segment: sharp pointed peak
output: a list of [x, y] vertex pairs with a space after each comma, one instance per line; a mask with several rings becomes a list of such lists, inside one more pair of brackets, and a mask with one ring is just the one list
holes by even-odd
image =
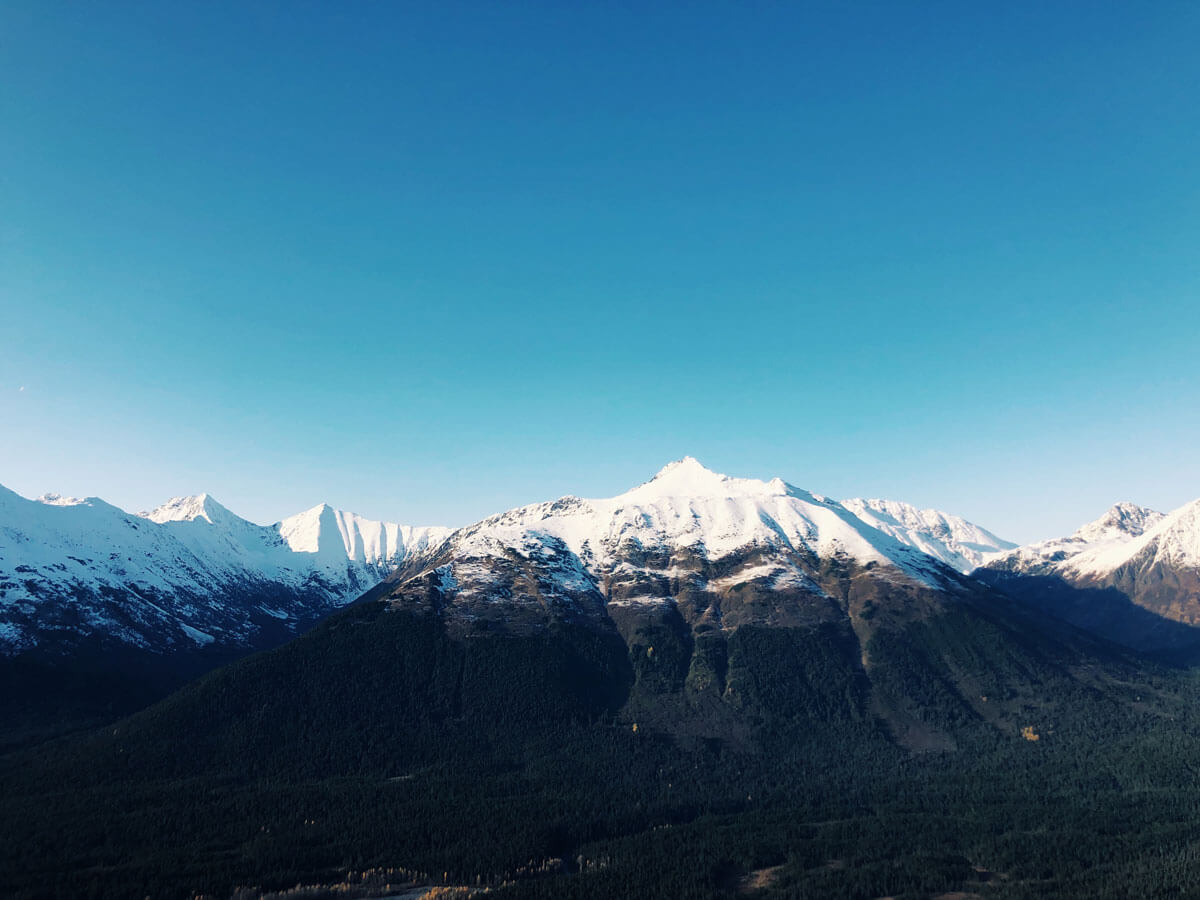
[[750, 495], [757, 496], [789, 493], [796, 490], [778, 477], [766, 482], [756, 479], [732, 477], [710, 469], [693, 457], [685, 456], [666, 465], [650, 480], [623, 495], [642, 500], [653, 497], [685, 497]]
[[325, 502], [322, 502], [298, 512], [281, 520], [282, 523], [297, 521], [304, 519], [319, 518], [323, 516], [328, 512], [338, 512], [331, 505]]
[[727, 476], [719, 474], [705, 466], [694, 457], [688, 455], [668, 463], [658, 471], [651, 481], [657, 481], [661, 479], [682, 473], [695, 474], [701, 474], [723, 479]]
[[1161, 512], [1126, 501], [1121, 501], [1113, 505], [1098, 518], [1081, 526], [1072, 536], [1088, 541], [1110, 540], [1121, 535], [1132, 537], [1139, 536], [1165, 518]]
[[664, 465], [650, 480], [635, 488], [634, 492], [674, 495], [708, 494], [716, 490], [720, 490], [732, 480], [727, 476], [716, 472], [706, 467], [693, 457], [686, 456]]
[[235, 516], [207, 492], [194, 495], [173, 497], [152, 511], [139, 513], [138, 515], [160, 524], [167, 522], [203, 520], [213, 523], [220, 519]]
[[1106, 512], [1104, 517], [1110, 517], [1119, 515], [1130, 516], [1162, 515], [1158, 511], [1140, 505], [1130, 501], [1120, 501], [1113, 504]]
[[308, 529], [324, 530], [330, 528], [340, 529], [339, 519], [344, 518], [346, 514], [326, 502], [322, 502], [285, 518], [275, 525], [276, 529], [291, 534], [299, 534], [304, 532]]

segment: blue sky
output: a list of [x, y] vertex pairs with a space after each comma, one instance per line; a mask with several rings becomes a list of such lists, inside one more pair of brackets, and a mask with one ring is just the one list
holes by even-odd
[[323, 500], [378, 518], [456, 524], [558, 494], [614, 495], [685, 453], [729, 474], [774, 477], [832, 496], [884, 496], [955, 511], [1017, 541], [1063, 534], [1122, 498], [1166, 509], [1200, 496], [1200, 6], [1184, 4], [672, 4], [318, 3], [68, 4], [14, 0], [0, 10], [0, 482], [22, 493], [96, 494], [132, 510], [205, 489], [242, 515], [266, 523]]

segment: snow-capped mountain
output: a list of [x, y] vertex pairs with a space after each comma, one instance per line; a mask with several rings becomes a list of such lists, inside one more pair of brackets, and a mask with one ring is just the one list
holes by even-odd
[[1166, 517], [1163, 513], [1128, 502], [1118, 502], [1098, 519], [1082, 526], [1074, 533], [1073, 538], [1093, 544], [1123, 542], [1141, 535], [1154, 527]]
[[444, 538], [448, 529], [410, 527], [371, 521], [321, 505], [272, 526], [259, 526], [240, 518], [207, 495], [174, 498], [152, 512], [132, 515], [97, 498], [65, 498], [53, 495], [30, 501], [0, 486], [0, 653], [11, 654], [38, 648], [64, 652], [87, 641], [155, 651], [217, 646], [249, 648], [280, 639], [369, 590], [408, 556]]
[[1118, 503], [1096, 521], [1086, 524], [1070, 536], [1021, 547], [995, 559], [973, 574], [1017, 598], [1031, 602], [1081, 627], [1139, 649], [1177, 651], [1200, 646], [1200, 594], [1200, 499], [1167, 515], [1129, 503]]
[[[871, 525], [839, 503], [776, 479], [764, 481], [720, 475], [688, 457], [665, 467], [652, 480], [612, 498], [584, 499], [572, 496], [511, 510], [454, 532], [443, 544], [408, 560], [364, 600], [363, 614], [390, 634], [402, 628], [458, 642], [467, 658], [460, 683], [479, 685], [483, 672], [523, 671], [529, 660], [514, 649], [538, 646], [553, 654], [555, 676], [569, 685], [583, 667], [571, 647], [619, 647], [619, 656], [603, 662], [604, 680], [635, 720], [694, 734], [713, 726], [728, 734], [763, 690], [773, 695], [761, 708], [784, 707], [811, 689], [856, 693], [899, 743], [921, 749], [954, 747], [953, 736], [929, 716], [930, 698], [963, 718], [997, 722], [1017, 732], [1014, 718], [1037, 692], [1027, 673], [1045, 671], [1046, 659], [1065, 672], [1083, 657], [1047, 631], [1059, 623], [1012, 603], [956, 569]], [[414, 626], [410, 619], [438, 621], [438, 627]]]
[[1017, 546], [960, 517], [933, 509], [921, 509], [909, 504], [890, 500], [853, 498], [841, 501], [842, 505], [868, 524], [907, 545], [915, 547], [963, 573], [969, 572]]
[[1166, 517], [1160, 512], [1128, 502], [1119, 502], [1097, 519], [1083, 525], [1070, 535], [1025, 545], [991, 558], [984, 564], [993, 569], [1030, 574], [1046, 574], [1067, 572], [1074, 569], [1073, 559], [1094, 556], [1104, 556], [1119, 549], [1153, 528]]
[[1127, 596], [1135, 603], [1173, 620], [1195, 626], [1200, 624], [1200, 500], [1196, 500], [1154, 521], [1153, 525], [1127, 541], [1100, 543], [1066, 561], [1063, 567], [1078, 586], [1114, 588]]
[[934, 558], [867, 524], [840, 504], [782, 482], [734, 478], [712, 472], [690, 457], [667, 465], [650, 481], [612, 499], [565, 498], [511, 510], [454, 532], [443, 545], [408, 560], [388, 582], [391, 600], [400, 607], [432, 610], [462, 628], [531, 628], [557, 621], [622, 621], [650, 612], [677, 610], [695, 629], [728, 629], [747, 623], [798, 624], [845, 619], [849, 597], [863, 581], [884, 582], [906, 591], [942, 591], [960, 584], [957, 574]]

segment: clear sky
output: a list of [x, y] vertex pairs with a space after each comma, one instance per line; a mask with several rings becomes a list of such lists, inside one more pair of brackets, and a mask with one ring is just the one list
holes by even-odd
[[21, 493], [94, 494], [136, 511], [176, 494], [208, 491], [241, 515], [266, 523], [323, 501], [381, 519], [453, 525], [557, 495], [612, 496], [687, 453], [720, 472], [783, 479], [829, 496], [882, 496], [950, 510], [1019, 542], [1065, 533], [1123, 498], [1166, 509], [1200, 496], [1200, 5], [1185, 3], [455, 3], [66, 3], [8, 0], [0, 14], [0, 482]]

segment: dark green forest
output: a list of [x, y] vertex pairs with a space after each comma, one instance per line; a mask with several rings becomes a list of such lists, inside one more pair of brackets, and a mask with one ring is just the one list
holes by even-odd
[[[648, 627], [632, 639], [562, 625], [532, 636], [448, 637], [435, 619], [383, 612], [383, 604], [364, 604], [341, 613], [302, 639], [211, 673], [156, 705], [113, 725], [0, 756], [0, 895], [12, 897], [232, 897], [307, 885], [328, 885], [327, 896], [356, 896], [343, 885], [382, 870], [393, 884], [458, 885], [502, 897], [926, 897], [954, 891], [985, 897], [1200, 897], [1200, 716], [1193, 711], [1197, 682], [1190, 671], [1109, 660], [1102, 688], [1069, 674], [1035, 634], [1020, 641], [975, 619], [968, 647], [953, 616], [912, 626], [903, 641], [882, 635], [871, 649], [880, 682], [873, 689], [847, 658], [850, 648], [838, 629], [745, 629], [695, 640], [666, 625]], [[922, 718], [929, 731], [952, 736], [951, 746], [922, 751], [903, 744], [881, 718], [880, 696]], [[963, 700], [961, 666], [974, 654], [994, 699], [1019, 716], [990, 721]]]

